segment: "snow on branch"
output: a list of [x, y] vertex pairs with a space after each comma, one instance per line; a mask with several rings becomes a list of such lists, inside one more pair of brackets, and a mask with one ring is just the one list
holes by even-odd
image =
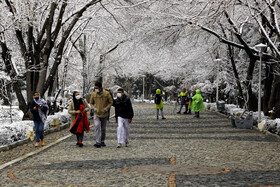
[[126, 32], [128, 32], [125, 28], [116, 18], [104, 5], [100, 2], [101, 6], [105, 9], [104, 10], [110, 14], [118, 25], [120, 25], [122, 29]]
[[135, 8], [136, 7], [147, 3], [150, 2], [149, 0], [147, 1], [143, 1], [133, 5], [127, 6], [118, 6], [114, 7], [114, 9], [118, 9], [129, 8]]

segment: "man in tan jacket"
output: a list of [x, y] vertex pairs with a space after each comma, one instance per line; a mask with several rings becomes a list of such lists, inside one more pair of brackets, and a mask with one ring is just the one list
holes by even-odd
[[96, 82], [94, 87], [95, 91], [91, 94], [90, 103], [91, 107], [94, 112], [94, 119], [96, 138], [96, 144], [93, 145], [98, 148], [102, 146], [106, 146], [105, 142], [106, 130], [107, 118], [109, 114], [109, 110], [113, 103], [113, 100], [109, 92], [103, 90], [102, 85], [100, 82]]

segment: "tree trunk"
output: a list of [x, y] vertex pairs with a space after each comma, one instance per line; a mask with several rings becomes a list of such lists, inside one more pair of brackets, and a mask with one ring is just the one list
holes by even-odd
[[[272, 116], [273, 119], [280, 118], [280, 98], [278, 97], [277, 96], [275, 104], [274, 113]], [[276, 94], [274, 94], [279, 96], [280, 94], [280, 85], [279, 81], [278, 81]]]
[[269, 72], [271, 72], [273, 67], [268, 65], [266, 65], [265, 71], [265, 75], [266, 79], [264, 81], [264, 94], [262, 99], [262, 103], [264, 115], [268, 116], [269, 114], [269, 110], [273, 109], [269, 107], [269, 102], [271, 95], [271, 91], [273, 90], [271, 90], [274, 78], [274, 75]]
[[253, 74], [255, 66], [256, 60], [256, 59], [251, 57], [250, 60], [250, 61], [247, 71], [246, 83], [245, 83], [247, 87], [248, 95], [248, 110], [251, 111], [257, 111], [257, 107], [258, 107], [257, 103], [257, 99], [255, 95], [253, 94], [252, 90], [252, 86], [251, 82], [253, 78]]
[[[13, 90], [14, 90], [18, 99], [19, 105], [20, 110], [21, 110], [25, 113], [27, 113], [29, 108], [28, 107], [24, 98], [21, 91], [21, 88], [19, 80], [17, 78], [17, 75], [13, 66], [13, 65], [10, 53], [9, 51], [10, 51], [7, 46], [6, 43], [4, 43], [0, 41], [1, 46], [2, 50], [2, 59], [5, 64], [6, 70], [8, 74], [12, 79]], [[14, 79], [15, 77], [16, 79]]]
[[244, 104], [244, 97], [242, 88], [238, 72], [236, 66], [234, 58], [234, 50], [229, 44], [228, 46], [229, 54], [233, 70], [234, 75], [236, 82], [236, 83], [238, 90], [238, 103], [240, 106], [242, 108]]
[[[279, 111], [280, 101], [278, 100], [280, 100], [279, 96], [280, 90], [280, 77], [278, 76], [274, 76], [274, 78], [271, 89], [271, 93], [268, 105], [268, 109], [271, 110], [274, 108], [275, 110], [275, 117], [279, 117], [280, 116]], [[278, 112], [278, 113], [276, 112], [277, 110]]]

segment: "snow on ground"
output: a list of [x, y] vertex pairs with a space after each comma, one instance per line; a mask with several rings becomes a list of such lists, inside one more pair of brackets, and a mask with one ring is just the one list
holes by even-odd
[[[261, 121], [265, 121], [266, 125], [266, 130], [267, 130], [278, 135], [280, 135], [280, 119], [278, 118], [274, 120], [269, 119], [269, 117], [268, 116], [264, 116], [263, 112], [261, 112]], [[235, 115], [241, 114], [243, 113], [245, 109], [237, 108], [239, 107], [233, 104], [225, 104], [225, 111], [222, 112], [228, 115], [232, 115], [237, 116]], [[216, 103], [205, 103], [205, 108], [209, 110], [211, 110], [218, 111]], [[258, 112], [253, 112], [253, 117], [254, 121], [258, 121]]]
[[[24, 139], [27, 137], [27, 131], [33, 129], [33, 121], [22, 121], [23, 113], [17, 107], [13, 107], [11, 111], [9, 107], [6, 107], [0, 106], [0, 146], [12, 143], [13, 142]], [[51, 128], [51, 124], [52, 122], [55, 118], [59, 118], [61, 124], [62, 123], [66, 123], [69, 121], [70, 117], [67, 110], [63, 110], [65, 111], [54, 114], [56, 115], [48, 116], [48, 117], [45, 123], [45, 130]], [[12, 114], [12, 119], [11, 121], [10, 114]]]

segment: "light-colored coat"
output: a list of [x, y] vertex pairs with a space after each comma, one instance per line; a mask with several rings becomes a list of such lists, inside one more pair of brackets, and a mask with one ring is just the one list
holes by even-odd
[[94, 110], [94, 115], [95, 115], [100, 118], [106, 118], [109, 114], [109, 112], [108, 112], [113, 103], [113, 101], [112, 97], [109, 92], [108, 92], [104, 90], [103, 89], [102, 94], [99, 94], [95, 92], [92, 93], [90, 100], [91, 109]]
[[[71, 122], [70, 126], [72, 126], [76, 118], [76, 113], [73, 100], [72, 100], [69, 106], [68, 113], [71, 114]], [[89, 106], [88, 102], [84, 99], [83, 98], [83, 102], [85, 106], [85, 111], [87, 112], [87, 116], [88, 116]]]

